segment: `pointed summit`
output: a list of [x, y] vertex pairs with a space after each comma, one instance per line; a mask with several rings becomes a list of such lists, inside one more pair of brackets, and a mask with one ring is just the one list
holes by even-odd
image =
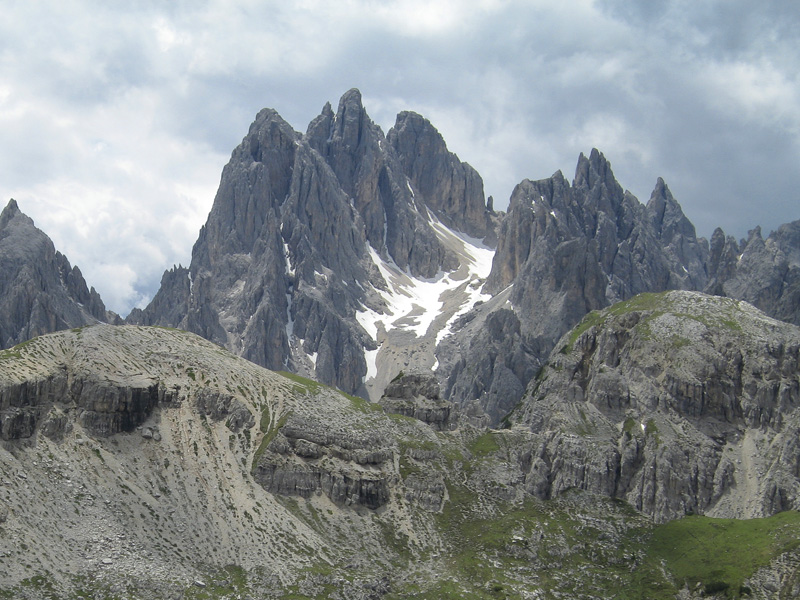
[[0, 214], [0, 235], [2, 235], [2, 230], [6, 228], [8, 224], [11, 220], [21, 216], [29, 220], [31, 220], [20, 211], [17, 202], [12, 198]]
[[480, 176], [469, 164], [461, 162], [454, 153], [449, 152], [442, 136], [428, 120], [414, 112], [405, 111], [398, 114], [395, 125], [387, 135], [387, 141], [396, 152], [404, 172], [417, 196], [446, 224], [474, 237], [484, 239], [492, 246], [496, 244], [494, 223], [484, 195], [483, 182]]
[[613, 187], [620, 188], [612, 172], [611, 164], [599, 150], [593, 148], [588, 159], [583, 153], [580, 154], [576, 168], [575, 177], [573, 183], [573, 187], [586, 187], [591, 188], [600, 183], [604, 184], [608, 187]]
[[12, 198], [0, 214], [0, 348], [6, 348], [42, 334], [112, 319], [117, 316], [107, 313], [101, 299], [94, 289], [89, 290], [79, 268], [71, 266], [66, 257], [56, 251], [52, 242], [17, 205]]
[[3, 215], [7, 214], [12, 215], [20, 211], [17, 203], [15, 199], [11, 198], [6, 206], [0, 214]]

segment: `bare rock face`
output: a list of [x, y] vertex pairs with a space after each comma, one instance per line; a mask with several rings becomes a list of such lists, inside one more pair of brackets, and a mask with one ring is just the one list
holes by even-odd
[[72, 413], [83, 428], [91, 435], [97, 437], [106, 437], [122, 432], [130, 432], [147, 419], [160, 401], [169, 401], [169, 393], [156, 383], [145, 387], [119, 385], [92, 377], [73, 377], [64, 372], [46, 378], [5, 385], [0, 389], [0, 436], [5, 441], [29, 438], [40, 428], [43, 434], [52, 438], [58, 438], [72, 425], [65, 413]]
[[538, 377], [529, 385], [528, 396], [514, 417], [540, 435], [525, 486], [537, 497], [553, 497], [571, 486], [627, 500], [639, 510], [662, 522], [688, 513], [761, 516], [800, 506], [800, 479], [793, 453], [800, 427], [800, 329], [771, 319], [747, 303], [690, 292], [670, 292], [662, 294], [646, 294], [587, 316], [577, 329], [562, 339]]
[[445, 223], [475, 238], [484, 239], [493, 247], [496, 243], [496, 234], [492, 210], [486, 203], [481, 176], [468, 164], [461, 162], [456, 155], [448, 151], [444, 139], [428, 120], [416, 113], [405, 111], [398, 114], [395, 125], [387, 136], [387, 142], [393, 147], [418, 198]]
[[589, 312], [646, 291], [661, 291], [674, 288], [695, 289], [705, 283], [703, 246], [695, 239], [694, 230], [660, 179], [647, 208], [621, 188], [614, 178], [610, 164], [596, 149], [587, 158], [581, 154], [572, 186], [558, 172], [551, 179], [534, 182], [525, 180], [514, 190], [508, 215], [503, 221], [496, 259], [486, 287], [497, 292], [513, 283], [511, 302], [525, 318], [526, 330], [545, 349]]
[[237, 433], [244, 429], [251, 429], [255, 424], [254, 416], [244, 404], [229, 394], [206, 388], [199, 391], [196, 396], [197, 407], [200, 414], [209, 415], [215, 422], [225, 419], [227, 427], [233, 432]]
[[733, 238], [725, 238], [721, 230], [712, 237], [712, 266], [714, 277], [709, 284], [709, 292], [734, 298], [746, 300], [773, 317], [800, 326], [800, 221], [795, 221], [781, 226], [764, 239], [758, 226], [750, 232], [748, 239], [738, 245]]
[[416, 419], [426, 423], [438, 431], [446, 431], [455, 428], [458, 420], [456, 408], [453, 404], [441, 398], [438, 380], [431, 374], [420, 374], [416, 373], [406, 374], [401, 373], [386, 387], [383, 395], [379, 402], [386, 412], [398, 414]]
[[524, 390], [558, 340], [587, 313], [641, 293], [671, 289], [700, 289], [706, 284], [707, 245], [701, 240], [660, 178], [646, 207], [628, 192], [624, 192], [612, 174], [611, 165], [597, 149], [588, 156], [580, 155], [572, 185], [558, 172], [544, 181], [523, 180], [513, 191], [508, 212], [499, 227], [499, 240], [492, 268], [484, 289], [495, 295], [507, 294], [508, 302], [497, 305], [495, 317], [480, 316], [485, 307], [465, 316], [480, 317], [490, 330], [500, 329], [498, 336], [465, 328], [451, 343], [461, 357], [445, 375], [448, 382], [447, 398], [475, 399], [494, 425], [518, 403]]
[[[459, 407], [463, 417], [477, 426], [496, 425], [516, 406], [525, 390], [525, 385], [537, 373], [538, 357], [530, 347], [522, 332], [520, 319], [511, 307], [502, 304], [500, 308], [482, 307], [466, 315], [455, 326], [456, 333], [441, 344], [437, 354], [446, 366], [444, 370], [448, 373], [444, 396]], [[456, 359], [446, 363], [448, 355]]]
[[308, 417], [290, 415], [286, 423], [275, 433], [254, 465], [253, 474], [256, 481], [268, 491], [277, 494], [310, 498], [315, 492], [322, 492], [337, 504], [345, 506], [361, 506], [371, 509], [378, 509], [389, 501], [389, 484], [392, 473], [394, 455], [389, 440], [384, 438], [379, 431], [348, 431]]
[[192, 331], [268, 368], [293, 370], [349, 392], [366, 395], [363, 386], [367, 371], [364, 351], [376, 349], [376, 342], [357, 321], [356, 312], [365, 308], [385, 313], [385, 303], [373, 290], [386, 288], [386, 283], [375, 265], [374, 254], [417, 277], [432, 277], [460, 266], [455, 254], [443, 245], [434, 229], [428, 207], [473, 233], [479, 233], [472, 221], [482, 223], [480, 232], [488, 236], [487, 213], [482, 196], [482, 183], [476, 173], [437, 145], [434, 149], [446, 157], [443, 176], [458, 171], [463, 175], [446, 207], [438, 206], [438, 194], [424, 200], [403, 168], [408, 163], [366, 114], [358, 90], [350, 90], [341, 99], [336, 113], [328, 103], [303, 135], [293, 130], [274, 110], [262, 110], [225, 168], [213, 208], [193, 250], [190, 268], [177, 267], [163, 275], [162, 287], [146, 309], [131, 314], [131, 323], [167, 325]]
[[12, 198], [0, 215], [0, 348], [7, 348], [41, 334], [101, 322], [115, 322], [119, 317], [107, 311], [99, 295], [93, 288], [89, 289], [78, 267], [72, 267], [66, 257], [56, 251], [51, 240], [35, 226], [32, 220], [20, 211], [16, 202]]

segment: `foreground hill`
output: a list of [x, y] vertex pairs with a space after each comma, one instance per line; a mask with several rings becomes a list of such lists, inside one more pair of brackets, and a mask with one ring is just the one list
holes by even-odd
[[744, 518], [767, 515], [800, 507], [800, 445], [800, 328], [770, 318], [745, 302], [690, 292], [675, 292], [644, 294], [588, 316], [560, 342], [511, 419], [529, 426], [542, 439], [528, 482], [536, 496], [547, 498], [573, 486], [617, 497], [661, 521], [692, 513]]
[[[595, 315], [567, 337], [512, 418], [518, 424], [506, 430], [478, 429], [447, 416], [434, 379], [399, 376], [378, 406], [307, 380], [268, 371], [190, 333], [153, 327], [99, 325], [43, 336], [0, 353], [0, 598], [219, 598], [274, 597], [299, 598], [486, 598], [629, 597], [672, 598], [684, 588], [686, 597], [719, 591], [764, 598], [798, 589], [800, 518], [791, 510], [766, 519], [739, 522], [698, 516], [660, 525], [655, 523], [691, 511], [719, 517], [765, 515], [797, 506], [797, 469], [787, 462], [796, 432], [798, 329], [773, 322], [747, 305], [696, 294], [645, 296]], [[720, 368], [743, 385], [729, 389], [731, 413], [720, 416], [714, 402], [697, 411], [679, 382], [701, 369]], [[623, 457], [628, 481], [642, 480], [656, 502], [637, 504], [630, 485], [613, 484], [613, 448]], [[704, 473], [720, 473], [719, 495], [712, 504], [694, 501], [682, 481], [702, 483]], [[626, 394], [618, 393], [635, 348], [646, 348], [662, 372], [641, 368]], [[731, 352], [729, 341], [744, 357], [728, 369], [712, 352]], [[651, 397], [640, 391], [664, 385], [685, 402], [677, 403], [665, 392]], [[762, 494], [775, 483], [782, 501], [776, 504]], [[750, 350], [763, 347], [782, 352], [751, 357]], [[690, 466], [669, 463], [684, 451]], [[594, 364], [585, 353], [593, 346], [599, 347]], [[763, 485], [749, 478], [767, 470]], [[718, 316], [728, 331], [715, 334]], [[689, 367], [683, 349], [695, 348]], [[615, 397], [626, 406], [607, 407]]]

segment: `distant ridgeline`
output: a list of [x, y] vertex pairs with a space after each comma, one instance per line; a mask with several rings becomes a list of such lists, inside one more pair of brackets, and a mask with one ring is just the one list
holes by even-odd
[[[193, 249], [191, 265], [165, 271], [159, 291], [145, 309], [131, 311], [127, 323], [175, 327], [194, 332], [257, 364], [295, 372], [376, 402], [397, 373], [434, 374], [442, 401], [451, 403], [455, 413], [475, 424], [498, 424], [516, 405], [559, 339], [588, 313], [642, 293], [682, 289], [746, 300], [776, 319], [800, 325], [800, 220], [784, 225], [764, 239], [758, 226], [740, 243], [717, 228], [709, 242], [697, 235], [661, 178], [645, 206], [617, 183], [606, 158], [597, 150], [581, 155], [571, 184], [559, 171], [546, 180], [520, 182], [513, 192], [507, 213], [494, 212], [479, 174], [450, 151], [432, 123], [412, 112], [401, 112], [386, 136], [367, 114], [357, 89], [343, 95], [335, 112], [329, 103], [301, 135], [271, 109], [262, 110], [225, 167], [212, 209]], [[0, 342], [5, 348], [41, 333], [97, 322], [119, 322], [47, 238], [11, 201], [0, 217]]]
[[213, 207], [194, 247], [190, 266], [168, 269], [151, 304], [120, 320], [12, 200], [0, 215], [0, 431], [0, 598], [232, 599], [237, 598], [696, 598], [797, 597], [800, 586], [800, 221], [784, 225], [764, 239], [757, 227], [740, 243], [716, 230], [710, 242], [698, 237], [662, 179], [645, 206], [621, 188], [600, 151], [580, 156], [572, 183], [560, 174], [516, 186], [506, 213], [495, 212], [474, 169], [450, 152], [436, 129], [421, 116], [404, 111], [386, 136], [368, 117], [357, 89], [344, 94], [335, 113], [329, 104], [301, 135], [271, 110], [262, 110], [225, 168]]

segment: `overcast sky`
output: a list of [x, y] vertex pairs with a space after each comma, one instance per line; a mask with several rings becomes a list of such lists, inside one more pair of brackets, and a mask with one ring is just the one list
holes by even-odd
[[346, 89], [360, 88], [368, 114], [387, 132], [400, 110], [413, 110], [432, 120], [454, 152], [480, 172], [497, 208], [505, 208], [514, 186], [523, 178], [542, 179], [560, 169], [571, 180], [579, 153], [598, 147], [611, 162], [619, 183], [646, 203], [658, 176], [663, 177], [701, 235], [708, 237], [717, 225], [738, 238], [759, 223], [766, 234], [783, 222], [800, 219], [800, 40], [800, 7], [795, 0], [640, 1], [618, 0], [470, 0], [208, 1], [48, 2], [4, 1], [0, 32], [0, 196], [3, 206], [12, 196], [100, 293], [108, 307], [124, 315], [153, 297], [164, 269], [190, 260], [191, 248], [209, 212], [224, 164], [260, 108], [273, 107], [300, 132], [328, 100], [335, 106]]

